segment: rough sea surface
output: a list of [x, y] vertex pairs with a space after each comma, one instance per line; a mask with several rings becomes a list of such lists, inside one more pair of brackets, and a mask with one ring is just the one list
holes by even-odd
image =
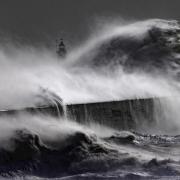
[[[0, 170], [1, 178], [12, 179], [10, 178], [19, 179], [88, 179], [153, 179], [178, 179], [180, 176], [180, 165], [179, 161], [180, 151], [180, 136], [154, 135], [135, 133], [137, 132], [121, 131], [121, 132], [110, 130], [102, 126], [99, 130], [107, 133], [98, 134], [89, 127], [83, 127], [81, 130], [81, 125], [75, 125], [79, 127], [75, 130], [70, 127], [68, 132], [62, 132], [61, 128], [57, 128], [53, 127], [50, 131], [56, 131], [52, 140], [50, 136], [45, 138], [45, 134], [38, 135], [38, 134], [32, 132], [32, 130], [24, 129], [15, 130], [13, 136], [8, 141], [11, 146], [0, 147]], [[58, 123], [62, 124], [64, 121], [58, 122], [56, 119], [51, 126], [55, 126]], [[69, 126], [74, 125], [70, 123]], [[64, 128], [68, 129], [66, 125]], [[3, 141], [5, 145], [7, 142]]]

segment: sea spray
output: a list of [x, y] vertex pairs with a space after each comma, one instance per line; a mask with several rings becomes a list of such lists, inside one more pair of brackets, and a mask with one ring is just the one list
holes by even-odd
[[[178, 67], [178, 55], [174, 56], [173, 48], [168, 44], [168, 40], [173, 36], [175, 39], [178, 34], [179, 25], [176, 21], [154, 20], [141, 21], [143, 22], [130, 23], [126, 25], [113, 25], [107, 30], [102, 30], [103, 33], [96, 38], [92, 36], [86, 43], [71, 51], [69, 53], [65, 59], [59, 59], [51, 51], [40, 48], [35, 49], [31, 47], [14, 47], [9, 49], [10, 53], [2, 49], [0, 53], [1, 74], [0, 81], [5, 85], [1, 87], [1, 109], [11, 109], [31, 107], [35, 107], [52, 103], [56, 105], [61, 97], [63, 104], [88, 103], [93, 102], [116, 101], [130, 99], [164, 97], [179, 96]], [[48, 93], [42, 93], [42, 88], [54, 94], [52, 98]], [[167, 42], [162, 47], [162, 40]], [[172, 69], [176, 64], [176, 72]], [[169, 31], [173, 31], [172, 35], [168, 34]]]

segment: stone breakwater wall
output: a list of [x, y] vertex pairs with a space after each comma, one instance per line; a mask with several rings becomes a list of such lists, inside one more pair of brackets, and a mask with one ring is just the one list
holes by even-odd
[[4, 110], [0, 111], [0, 116], [4, 116], [15, 115], [23, 113], [38, 114], [47, 115], [55, 117], [62, 117], [66, 115], [67, 118], [82, 124], [86, 124], [95, 123], [114, 128], [120, 130], [127, 130], [131, 129], [136, 130], [140, 127], [144, 127], [151, 126], [156, 119], [155, 115], [157, 106], [160, 102], [160, 98], [148, 98], [144, 99], [136, 99], [116, 101], [102, 102], [91, 103], [77, 104], [70, 104], [62, 106], [62, 104], [42, 106], [40, 107], [31, 107], [22, 109], [8, 110]]
[[101, 102], [93, 103], [81, 104], [77, 104], [67, 105], [66, 109], [68, 118], [84, 124], [89, 124], [93, 122], [120, 130], [128, 130], [130, 129], [137, 130], [140, 126], [141, 128], [146, 127], [154, 125], [153, 124], [156, 120], [156, 106], [160, 103], [160, 99], [156, 98], [149, 98], [145, 99], [139, 99], [125, 100], [119, 101]]

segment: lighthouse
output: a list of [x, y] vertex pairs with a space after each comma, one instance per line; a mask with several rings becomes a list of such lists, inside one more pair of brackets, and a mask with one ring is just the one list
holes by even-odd
[[66, 47], [62, 38], [61, 39], [56, 41], [57, 42], [56, 47], [57, 48], [56, 52], [59, 57], [64, 58], [65, 58], [67, 53], [66, 48]]

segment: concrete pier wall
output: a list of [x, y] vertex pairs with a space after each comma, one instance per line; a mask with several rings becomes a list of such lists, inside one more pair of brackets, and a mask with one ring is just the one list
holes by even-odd
[[141, 128], [149, 126], [151, 126], [155, 119], [154, 112], [155, 114], [155, 106], [154, 102], [159, 100], [157, 99], [150, 98], [148, 99], [136, 99], [132, 100], [116, 101], [96, 103], [80, 104], [76, 104], [68, 105], [67, 108], [67, 116], [71, 119], [81, 123], [88, 124], [92, 122], [94, 122], [100, 124], [117, 129], [126, 130], [132, 129], [137, 130], [141, 125]]
[[157, 107], [157, 101], [161, 100], [157, 98], [148, 98], [146, 99], [138, 99], [118, 101], [100, 102], [95, 103], [77, 104], [69, 104], [64, 107], [60, 104], [56, 105], [58, 106], [53, 105], [38, 107], [27, 108], [16, 110], [12, 110], [0, 111], [0, 116], [15, 115], [21, 113], [25, 113], [27, 112], [33, 114], [39, 114], [48, 115], [56, 117], [62, 117], [66, 114], [67, 118], [80, 123], [84, 124], [97, 123], [106, 126], [114, 128], [119, 130], [138, 130], [139, 126], [140, 128], [151, 126], [155, 120], [155, 103]]

